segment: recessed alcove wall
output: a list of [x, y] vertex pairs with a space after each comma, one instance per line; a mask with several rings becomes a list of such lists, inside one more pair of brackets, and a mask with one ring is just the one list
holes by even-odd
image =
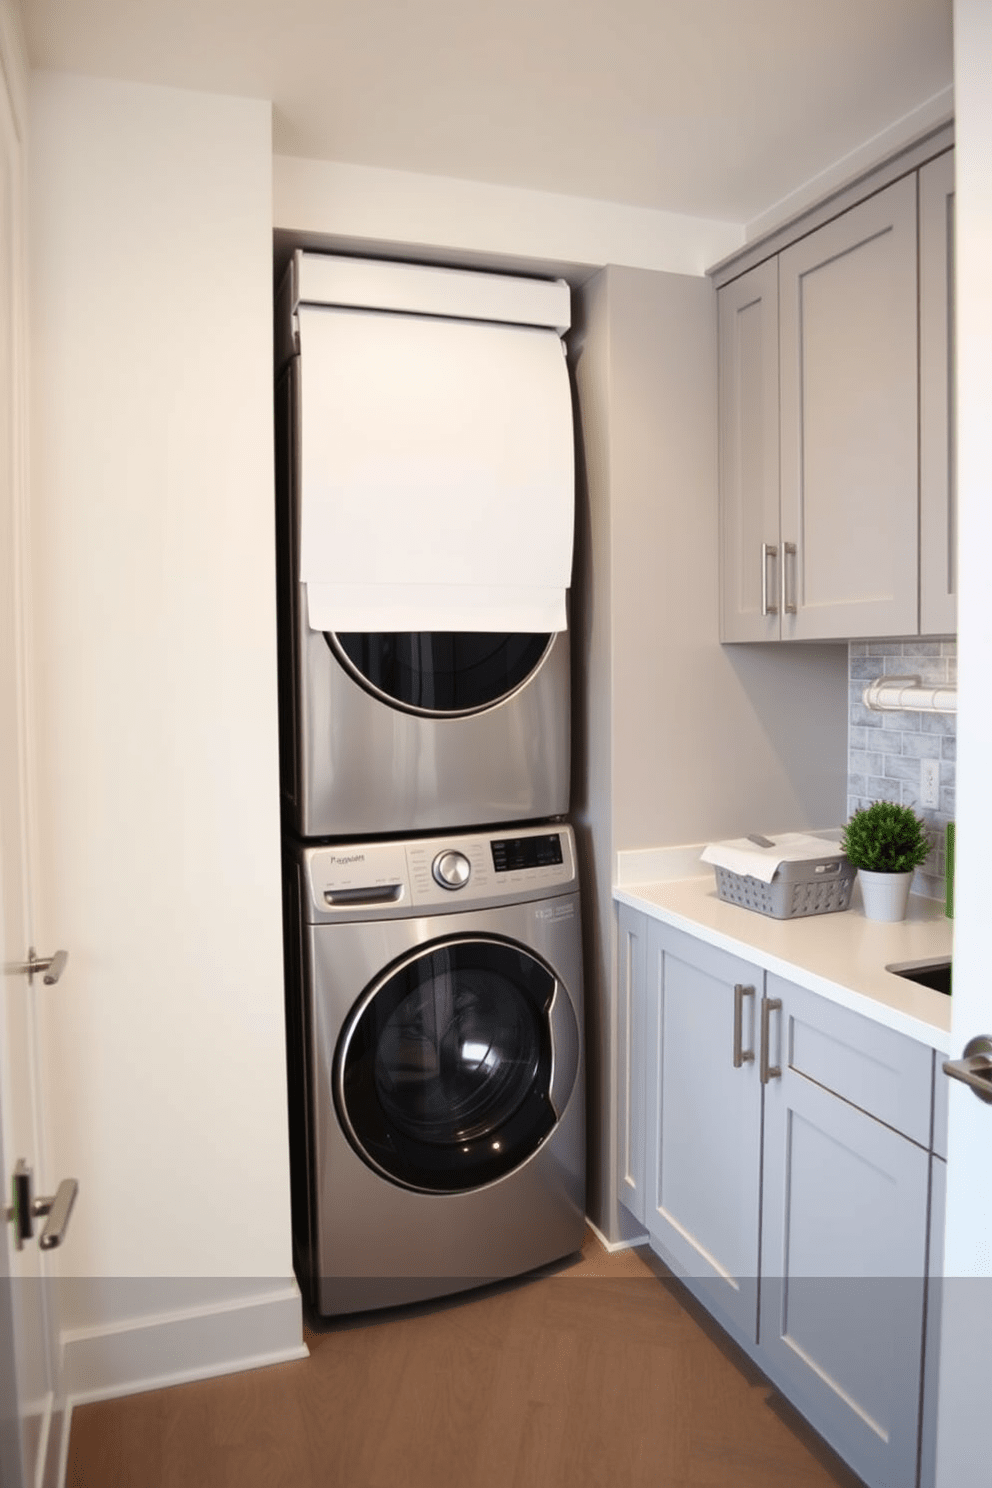
[[[923, 684], [957, 683], [957, 641], [953, 639], [889, 641], [849, 643], [849, 697], [848, 814], [877, 800], [894, 801], [911, 807], [926, 822], [935, 842], [930, 856], [914, 877], [913, 892], [942, 901], [945, 895], [945, 830], [955, 813], [957, 721], [956, 713], [890, 712], [871, 711], [863, 702], [864, 687], [876, 677], [897, 675], [917, 676]], [[931, 759], [939, 761], [939, 808], [923, 808], [920, 799], [920, 760]]]

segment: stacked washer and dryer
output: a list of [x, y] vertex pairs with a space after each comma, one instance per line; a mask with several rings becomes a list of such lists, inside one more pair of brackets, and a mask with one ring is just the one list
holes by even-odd
[[523, 1273], [578, 1250], [583, 1239], [585, 1184], [583, 1001], [578, 877], [569, 810], [570, 707], [567, 608], [574, 517], [571, 401], [562, 340], [570, 312], [567, 285], [296, 252], [277, 304], [278, 575], [287, 1019], [294, 1258], [301, 1287], [314, 1312], [327, 1316], [417, 1301]]

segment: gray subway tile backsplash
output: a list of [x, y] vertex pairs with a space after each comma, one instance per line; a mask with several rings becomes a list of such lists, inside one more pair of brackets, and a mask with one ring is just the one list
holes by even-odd
[[[944, 897], [944, 830], [954, 814], [956, 775], [956, 715], [905, 711], [880, 713], [867, 709], [861, 700], [864, 687], [877, 676], [917, 675], [925, 685], [957, 682], [956, 641], [910, 641], [850, 642], [849, 646], [848, 815], [876, 800], [891, 800], [910, 806], [926, 822], [935, 846], [914, 879], [913, 891], [942, 901]], [[940, 805], [938, 809], [920, 807], [920, 759], [937, 759], [940, 763]]]

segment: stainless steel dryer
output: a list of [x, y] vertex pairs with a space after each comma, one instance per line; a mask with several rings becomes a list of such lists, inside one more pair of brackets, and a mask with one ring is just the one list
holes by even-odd
[[568, 813], [570, 781], [570, 677], [568, 633], [419, 632], [328, 634], [309, 629], [305, 587], [300, 581], [299, 357], [288, 362], [277, 383], [277, 420], [281, 772], [285, 823], [303, 838], [367, 836], [549, 818]]
[[286, 883], [294, 1253], [301, 1287], [314, 1309], [324, 1316], [406, 1303], [517, 1275], [580, 1249], [584, 1226], [584, 1086], [580, 920], [573, 838], [569, 827], [537, 826], [506, 835], [489, 833], [317, 847], [300, 844], [286, 855]]

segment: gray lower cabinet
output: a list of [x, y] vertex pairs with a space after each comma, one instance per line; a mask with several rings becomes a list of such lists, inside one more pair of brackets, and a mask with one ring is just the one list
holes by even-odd
[[621, 1092], [631, 1093], [621, 1123], [620, 1199], [645, 1225], [653, 1248], [829, 1443], [874, 1488], [916, 1488], [923, 1395], [923, 1488], [932, 1451], [935, 1350], [925, 1351], [930, 1214], [942, 1228], [942, 1192], [931, 1151], [934, 1050], [626, 906], [621, 911]]
[[[936, 1436], [938, 1380], [944, 1261], [944, 1219], [946, 1192], [946, 1160], [934, 1154], [931, 1159], [931, 1218], [928, 1266], [927, 1311], [924, 1359], [924, 1380], [919, 1481], [922, 1488], [932, 1488], [936, 1477]], [[943, 1080], [944, 1093], [949, 1081]]]
[[644, 1193], [646, 1124], [645, 1113], [648, 972], [647, 967], [647, 940], [656, 921], [622, 904], [619, 908], [618, 1043], [619, 1051], [617, 1097], [619, 1198], [626, 1208], [642, 1225], [645, 1221]]
[[[655, 947], [647, 1003], [647, 1110], [645, 1208], [644, 1223], [654, 1245], [661, 1248], [679, 1272], [694, 1281], [693, 1289], [713, 1312], [752, 1344], [757, 1339], [761, 1139], [761, 1092], [755, 1055], [760, 974], [747, 962], [650, 921], [647, 942]], [[740, 1065], [734, 1065], [735, 1029], [740, 1024]]]
[[909, 1488], [916, 1484], [927, 1254], [930, 1116], [933, 1051], [769, 974], [765, 992], [776, 1008], [781, 1054], [771, 1055], [781, 1072], [765, 1087], [763, 1164], [760, 1347], [764, 1367], [787, 1396], [868, 1483]]

